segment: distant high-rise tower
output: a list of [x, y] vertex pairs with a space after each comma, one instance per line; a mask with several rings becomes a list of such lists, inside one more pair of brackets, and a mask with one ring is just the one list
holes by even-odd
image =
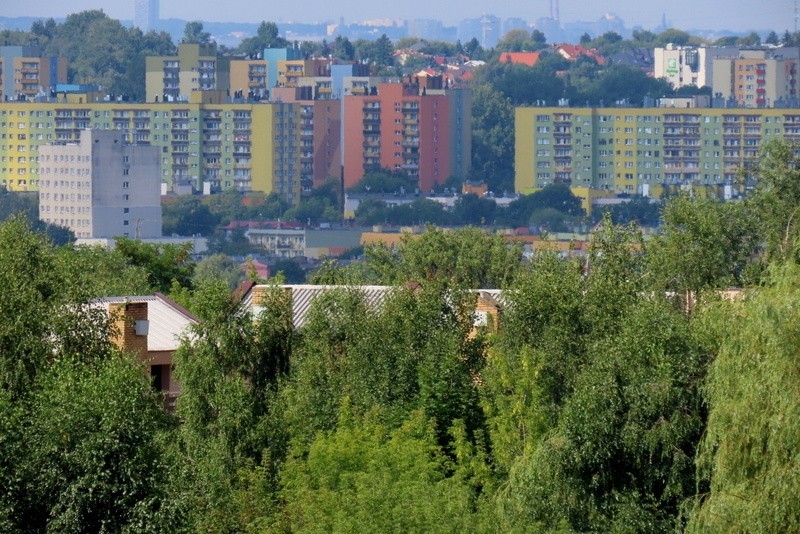
[[155, 25], [159, 18], [159, 4], [158, 0], [135, 0], [134, 26], [139, 27], [143, 33], [155, 29]]
[[560, 20], [559, 8], [559, 4], [558, 0], [550, 0], [550, 18], [556, 21]]

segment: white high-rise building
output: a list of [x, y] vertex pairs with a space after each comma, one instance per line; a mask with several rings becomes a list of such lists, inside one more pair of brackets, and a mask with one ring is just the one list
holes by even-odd
[[135, 4], [134, 22], [134, 26], [139, 27], [144, 33], [154, 29], [159, 18], [159, 4], [158, 0], [134, 0]]
[[162, 215], [160, 193], [160, 151], [158, 147], [126, 144], [123, 132], [118, 131], [86, 129], [81, 131], [79, 143], [41, 145], [39, 153], [39, 218], [45, 222], [65, 227], [73, 231], [78, 238], [111, 238], [119, 236], [144, 239], [162, 237]]
[[697, 87], [712, 86], [712, 69], [714, 60], [720, 58], [730, 58], [737, 57], [739, 53], [739, 47], [677, 46], [669, 43], [666, 47], [655, 47], [654, 52], [654, 77], [664, 79], [671, 83], [675, 89], [692, 85]]

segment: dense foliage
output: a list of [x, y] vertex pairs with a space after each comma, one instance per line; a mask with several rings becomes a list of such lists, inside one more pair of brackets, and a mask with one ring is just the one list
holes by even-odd
[[[338, 284], [313, 303], [302, 326], [296, 326], [289, 291], [270, 287], [257, 315], [243, 308], [230, 289], [243, 275], [233, 263], [215, 255], [195, 268], [185, 247], [149, 245], [121, 238], [114, 251], [54, 244], [22, 214], [0, 223], [0, 512], [0, 531], [238, 532], [337, 531], [528, 531], [532, 532], [797, 531], [800, 520], [797, 333], [800, 187], [794, 146], [766, 145], [755, 191], [747, 200], [728, 203], [682, 195], [667, 199], [660, 214], [662, 233], [645, 241], [636, 227], [614, 223], [655, 217], [651, 206], [640, 200], [603, 216], [583, 257], [562, 258], [552, 253], [524, 254], [522, 248], [476, 227], [447, 231], [433, 228], [394, 247], [365, 247], [363, 260], [342, 268], [328, 262], [313, 278], [318, 284]], [[166, 414], [142, 365], [110, 344], [108, 317], [89, 304], [92, 297], [154, 292], [168, 292], [202, 319], [175, 354], [175, 374], [182, 387], [175, 414]], [[206, 201], [179, 199], [165, 217], [176, 232], [204, 233], [236, 218], [286, 216], [319, 220], [342, 200], [333, 183], [293, 209], [270, 196], [246, 206], [234, 192]], [[552, 58], [530, 72], [497, 64], [496, 88], [483, 85], [488, 110], [527, 100], [526, 83], [553, 94], [598, 87], [610, 94], [619, 86], [619, 69], [607, 68], [583, 88], [548, 75], [558, 62]], [[518, 200], [501, 217], [520, 226], [584, 217], [580, 202], [564, 186], [553, 186]], [[478, 224], [501, 218], [480, 197], [466, 195], [447, 213], [421, 200], [408, 208], [410, 220], [456, 217]], [[75, 31], [116, 30], [95, 12], [63, 23]], [[391, 285], [379, 302], [367, 299], [363, 284]], [[510, 50], [537, 44], [518, 34], [503, 41]], [[0, 195], [0, 209], [25, 211], [18, 198]], [[747, 288], [738, 299], [723, 299], [720, 292], [734, 284]], [[360, 217], [380, 218], [382, 206], [367, 203]], [[615, 49], [621, 41], [607, 34], [594, 45]], [[488, 139], [504, 132], [489, 121], [481, 126]], [[481, 316], [475, 288], [494, 311]], [[391, 176], [369, 181], [377, 187], [397, 187]], [[203, 39], [202, 27], [192, 26], [186, 39]], [[61, 30], [45, 24], [57, 44]], [[493, 169], [488, 143], [483, 164]], [[385, 53], [385, 41], [369, 52]], [[275, 38], [267, 26], [260, 38]]]

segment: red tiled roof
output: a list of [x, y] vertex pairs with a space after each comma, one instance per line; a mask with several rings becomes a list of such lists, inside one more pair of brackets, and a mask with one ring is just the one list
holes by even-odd
[[537, 52], [506, 52], [500, 55], [500, 63], [506, 63], [523, 64], [530, 67], [534, 66], [538, 61], [540, 54]]

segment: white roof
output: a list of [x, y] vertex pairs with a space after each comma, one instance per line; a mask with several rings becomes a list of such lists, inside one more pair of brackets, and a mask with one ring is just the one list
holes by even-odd
[[173, 301], [158, 293], [154, 295], [140, 296], [127, 296], [99, 298], [92, 301], [93, 304], [102, 306], [106, 309], [112, 304], [139, 303], [144, 302], [148, 303], [148, 351], [173, 351], [177, 349], [183, 336], [189, 334], [191, 325], [199, 323], [199, 319]]

